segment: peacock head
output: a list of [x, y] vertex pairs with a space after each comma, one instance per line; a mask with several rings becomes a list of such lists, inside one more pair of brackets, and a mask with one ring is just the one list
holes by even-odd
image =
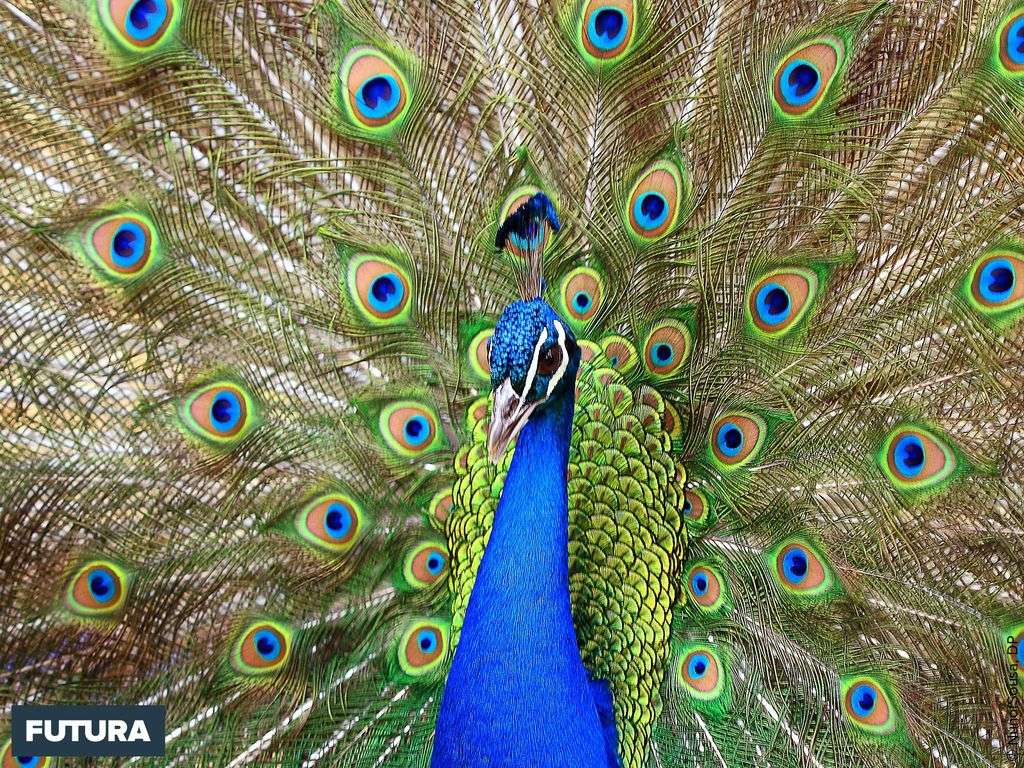
[[498, 462], [512, 439], [516, 437], [535, 412], [541, 411], [565, 397], [574, 386], [581, 356], [580, 349], [570, 328], [544, 300], [535, 298], [530, 300], [517, 301], [506, 308], [498, 322], [489, 344], [489, 361], [494, 398], [488, 441], [488, 450], [491, 461]]

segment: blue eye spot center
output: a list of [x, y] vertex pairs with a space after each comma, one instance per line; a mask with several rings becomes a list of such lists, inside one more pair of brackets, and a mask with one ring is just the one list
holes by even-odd
[[419, 632], [417, 636], [417, 644], [422, 652], [427, 653], [433, 652], [437, 646], [437, 640], [432, 631], [425, 629]]
[[326, 532], [334, 538], [343, 538], [350, 530], [352, 526], [352, 515], [350, 511], [342, 505], [338, 503], [333, 503], [328, 507], [327, 512], [324, 518], [324, 525]]
[[659, 195], [652, 193], [643, 196], [641, 203], [641, 210], [645, 217], [651, 220], [657, 220], [664, 212], [666, 205], [665, 200]]
[[792, 310], [792, 304], [789, 292], [782, 286], [775, 282], [768, 282], [761, 286], [756, 295], [756, 309], [758, 318], [762, 324], [773, 327], [779, 327], [789, 318]]
[[595, 24], [595, 29], [598, 35], [607, 39], [613, 39], [617, 37], [625, 24], [625, 20], [624, 15], [621, 10], [608, 8], [600, 10], [596, 15]]
[[625, 40], [628, 30], [628, 22], [625, 14], [620, 8], [610, 7], [602, 7], [595, 13], [590, 14], [587, 24], [587, 37], [590, 44], [600, 52], [614, 52]]
[[666, 343], [659, 343], [654, 346], [653, 353], [656, 360], [662, 363], [668, 362], [672, 357], [672, 347]]
[[926, 461], [925, 449], [922, 441], [917, 435], [905, 435], [897, 442], [894, 452], [895, 466], [897, 471], [905, 477], [914, 477], [921, 473]]
[[140, 41], [144, 41], [156, 34], [167, 19], [169, 10], [166, 0], [137, 0], [128, 11], [126, 30], [129, 36]]
[[744, 448], [745, 442], [744, 434], [737, 424], [731, 421], [727, 421], [719, 427], [715, 438], [718, 451], [728, 458], [734, 458], [738, 456]]
[[865, 683], [863, 683], [855, 687], [850, 698], [855, 714], [859, 717], [867, 717], [873, 712], [877, 705], [878, 695], [872, 686]]
[[694, 591], [700, 596], [706, 593], [708, 586], [708, 582], [706, 576], [703, 574], [697, 574], [694, 579]]
[[821, 75], [814, 65], [806, 59], [797, 58], [790, 61], [778, 77], [777, 84], [779, 94], [789, 107], [802, 107], [809, 104], [821, 93]]
[[132, 7], [129, 12], [129, 19], [132, 25], [137, 29], [144, 30], [149, 22], [149, 17], [153, 14], [157, 13], [158, 9], [156, 0], [138, 0]]
[[789, 297], [785, 290], [780, 287], [775, 287], [768, 291], [765, 301], [769, 314], [776, 316], [786, 311], [789, 306]]
[[690, 514], [692, 511], [692, 505], [689, 499], [685, 499], [683, 507], [684, 514]]
[[609, 359], [610, 364], [613, 368], [618, 366], [619, 362], [619, 357], [616, 355], [612, 355]]
[[430, 434], [430, 425], [424, 416], [420, 415], [416, 415], [407, 419], [402, 427], [405, 440], [412, 446], [418, 446], [424, 443], [428, 438]]
[[262, 630], [257, 632], [254, 638], [254, 644], [259, 655], [263, 658], [268, 660], [272, 660], [278, 656], [280, 652], [280, 642], [274, 633], [267, 630]]
[[96, 571], [89, 576], [89, 590], [93, 597], [99, 602], [106, 602], [112, 598], [114, 593], [114, 580], [110, 575], [102, 571]]
[[903, 447], [903, 458], [904, 462], [907, 466], [916, 467], [924, 464], [924, 452], [919, 444], [908, 442]]
[[402, 87], [392, 74], [383, 73], [371, 77], [364, 81], [355, 91], [355, 98], [356, 106], [361, 115], [368, 119], [373, 120], [387, 121], [394, 117], [396, 112], [402, 103]]
[[233, 392], [225, 390], [217, 393], [212, 399], [209, 410], [210, 427], [218, 433], [227, 433], [237, 427], [242, 416], [242, 407], [239, 397]]
[[982, 300], [991, 304], [1000, 304], [1007, 301], [1011, 298], [1016, 285], [1016, 270], [1012, 262], [1006, 258], [994, 258], [984, 262], [977, 277], [977, 290]]
[[1014, 63], [1018, 65], [1024, 63], [1024, 19], [1019, 18], [1012, 22], [1007, 33], [1007, 41], [1009, 58]]
[[35, 766], [39, 758], [35, 757], [19, 756], [21, 757], [15, 757], [15, 761], [20, 765], [25, 766]]
[[375, 279], [371, 286], [371, 292], [378, 302], [385, 303], [398, 292], [398, 287], [394, 279], [390, 275], [385, 275]]
[[125, 269], [135, 267], [145, 255], [146, 245], [146, 234], [140, 224], [130, 221], [120, 224], [110, 242], [110, 257], [115, 266]]
[[224, 423], [230, 420], [231, 416], [232, 404], [228, 398], [218, 398], [214, 401], [213, 408], [213, 416], [214, 420], [220, 423]]
[[665, 223], [669, 215], [669, 207], [666, 198], [658, 192], [648, 191], [638, 194], [633, 204], [632, 214], [637, 226], [644, 230], [656, 230]]
[[362, 95], [364, 103], [372, 110], [376, 110], [381, 101], [388, 102], [392, 99], [393, 90], [392, 85], [388, 78], [379, 76], [372, 78], [365, 83], [362, 88]]
[[808, 570], [808, 559], [806, 553], [799, 549], [794, 548], [788, 551], [785, 555], [783, 561], [783, 569], [786, 579], [792, 583], [799, 583], [806, 577]]
[[817, 86], [819, 78], [818, 72], [810, 65], [806, 63], [799, 63], [790, 72], [788, 78], [789, 85], [794, 89], [795, 94], [798, 98], [805, 96], [809, 93]]
[[691, 679], [698, 679], [704, 676], [710, 666], [710, 662], [707, 656], [703, 654], [698, 654], [691, 657], [688, 666], [688, 674]]
[[119, 256], [125, 259], [130, 258], [134, 253], [137, 239], [135, 233], [129, 229], [123, 228], [118, 230], [114, 238], [113, 244], [115, 253]]
[[1014, 275], [1011, 269], [1001, 266], [993, 269], [990, 274], [989, 283], [989, 289], [992, 293], [1003, 294], [1007, 293], [1012, 290], [1014, 283]]
[[575, 306], [581, 310], [585, 310], [590, 306], [591, 302], [590, 296], [587, 293], [580, 291], [575, 294], [574, 301]]
[[435, 553], [430, 555], [427, 561], [427, 569], [433, 574], [440, 572], [444, 563], [443, 559]]
[[398, 309], [404, 301], [406, 293], [405, 285], [396, 273], [388, 272], [376, 276], [370, 284], [367, 299], [372, 309], [380, 313], [392, 313]]

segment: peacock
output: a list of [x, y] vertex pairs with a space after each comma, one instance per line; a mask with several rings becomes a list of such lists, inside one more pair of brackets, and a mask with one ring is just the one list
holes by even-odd
[[[0, 0], [0, 762], [4, 768], [66, 765], [605, 768], [918, 766], [1010, 768], [1024, 760], [1024, 2], [978, 0]], [[15, 755], [8, 731], [17, 704], [165, 705], [165, 757], [113, 759]]]

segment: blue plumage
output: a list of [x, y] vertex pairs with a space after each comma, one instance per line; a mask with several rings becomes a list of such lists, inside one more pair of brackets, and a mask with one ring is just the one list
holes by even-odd
[[[555, 312], [541, 300], [534, 300], [510, 305], [496, 326], [490, 349], [492, 380], [496, 390], [511, 383], [515, 406], [536, 407], [520, 434], [495, 517], [492, 534], [479, 569], [443, 697], [435, 735], [432, 768], [461, 768], [475, 765], [559, 768], [605, 768], [616, 763], [607, 735], [615, 732], [609, 692], [603, 693], [597, 706], [578, 646], [571, 609], [568, 576], [567, 468], [574, 404], [574, 382], [580, 354]], [[541, 376], [536, 362], [544, 349], [570, 355], [567, 364], [554, 374]], [[558, 376], [549, 395], [551, 377]]]

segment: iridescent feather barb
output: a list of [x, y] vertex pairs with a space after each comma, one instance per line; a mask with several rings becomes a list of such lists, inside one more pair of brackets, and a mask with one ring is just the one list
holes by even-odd
[[[734, 766], [1012, 766], [1024, 761], [1024, 223], [1024, 4], [1003, 1], [594, 0], [424, 3], [371, 0], [0, 0], [0, 764], [10, 766], [9, 715], [14, 703], [154, 703], [168, 706], [167, 765], [425, 767], [438, 741], [441, 701], [473, 705], [448, 733], [472, 733], [492, 765], [556, 765], [561, 756], [628, 768]], [[495, 702], [556, 710], [548, 721], [492, 716], [471, 690], [448, 687], [461, 648], [499, 648], [473, 679]], [[510, 440], [497, 465], [488, 458], [491, 431]], [[474, 594], [486, 552], [499, 577]], [[558, 720], [568, 690], [579, 719]], [[513, 455], [533, 457], [516, 478]], [[553, 654], [535, 649], [571, 635]]]

